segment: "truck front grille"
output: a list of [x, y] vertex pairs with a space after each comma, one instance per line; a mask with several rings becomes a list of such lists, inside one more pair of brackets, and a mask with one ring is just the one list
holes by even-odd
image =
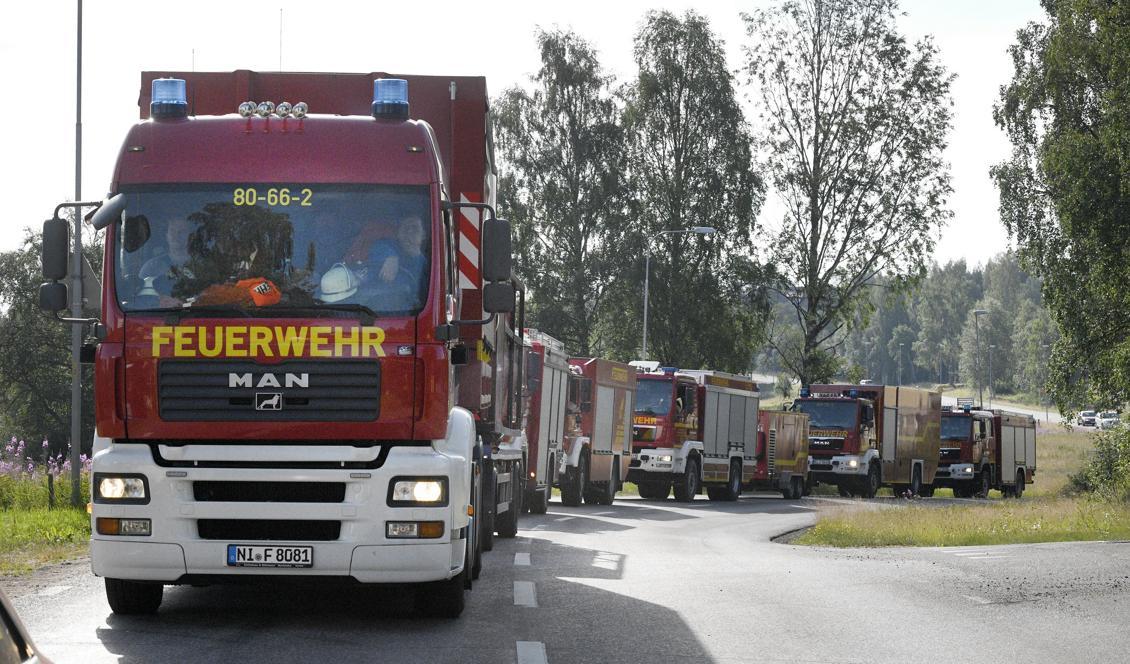
[[161, 419], [168, 421], [373, 421], [379, 417], [380, 369], [379, 360], [297, 360], [265, 365], [247, 361], [211, 360], [162, 360], [158, 366], [159, 406]]
[[342, 482], [311, 482], [227, 481], [194, 481], [193, 486], [194, 500], [202, 502], [281, 502], [304, 503], [344, 503], [346, 484]]
[[224, 540], [234, 543], [265, 540], [270, 541], [333, 541], [340, 537], [341, 521], [301, 520], [214, 519], [201, 519], [197, 521], [199, 537], [209, 540]]

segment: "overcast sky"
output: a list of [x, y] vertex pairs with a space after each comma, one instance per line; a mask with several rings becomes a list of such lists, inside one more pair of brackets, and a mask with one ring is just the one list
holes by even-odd
[[[391, 72], [486, 76], [492, 93], [526, 80], [539, 66], [534, 34], [537, 26], [572, 28], [595, 45], [606, 69], [622, 80], [633, 76], [632, 37], [647, 9], [669, 9], [680, 13], [691, 7], [706, 15], [726, 46], [731, 69], [741, 68], [745, 34], [738, 14], [768, 4], [767, 0], [676, 2], [621, 0], [554, 2], [338, 2], [218, 2], [166, 3], [126, 0], [87, 0], [84, 4], [83, 121], [83, 199], [100, 199], [107, 193], [117, 152], [129, 126], [136, 121], [141, 70], [229, 71], [239, 69], [272, 71], [280, 68], [280, 13], [282, 9], [281, 67], [289, 71]], [[10, 6], [0, 27], [0, 191], [6, 204], [0, 227], [0, 251], [18, 246], [26, 226], [39, 226], [57, 204], [74, 196], [75, 62], [76, 1], [46, 0]], [[1010, 78], [1011, 67], [1006, 51], [1018, 28], [1030, 20], [1043, 20], [1037, 0], [907, 0], [899, 27], [911, 38], [934, 34], [946, 66], [958, 76], [953, 91], [955, 116], [948, 154], [955, 192], [949, 204], [956, 216], [940, 236], [935, 257], [941, 262], [964, 257], [972, 266], [1007, 248], [1007, 236], [998, 219], [996, 194], [987, 169], [1008, 154], [1008, 142], [992, 122], [991, 110], [999, 86]], [[761, 220], [771, 225], [780, 208], [768, 205]]]

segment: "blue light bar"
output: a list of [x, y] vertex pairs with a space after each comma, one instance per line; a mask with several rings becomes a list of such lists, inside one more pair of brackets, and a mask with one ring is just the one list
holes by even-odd
[[375, 79], [373, 83], [373, 100], [371, 110], [373, 118], [405, 120], [409, 118], [409, 109], [407, 81], [403, 79]]
[[182, 118], [187, 116], [188, 111], [185, 80], [173, 78], [161, 78], [152, 80], [151, 95], [151, 103], [150, 112], [152, 117], [160, 119], [169, 118]]
[[661, 371], [665, 374], [673, 374], [678, 371], [678, 367], [661, 367]]
[[810, 391], [808, 387], [801, 387], [799, 393], [800, 398], [808, 398], [810, 395]]

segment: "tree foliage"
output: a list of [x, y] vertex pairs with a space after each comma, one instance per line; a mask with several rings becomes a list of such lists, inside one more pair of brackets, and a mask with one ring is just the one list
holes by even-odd
[[[635, 38], [634, 53], [639, 75], [626, 90], [625, 126], [628, 130], [635, 239], [620, 257], [639, 266], [620, 284], [622, 311], [641, 312], [644, 253], [650, 252], [649, 356], [681, 366], [747, 370], [754, 350], [759, 345], [764, 307], [760, 269], [752, 258], [756, 214], [763, 200], [763, 184], [752, 167], [749, 131], [739, 106], [721, 43], [702, 16], [692, 11], [679, 17], [665, 11], [648, 13]], [[639, 347], [641, 318], [629, 313], [608, 321], [617, 334], [620, 354], [631, 354]], [[660, 232], [685, 230], [697, 226], [713, 227], [713, 235]]]
[[745, 15], [751, 45], [746, 50], [750, 82], [759, 92], [761, 147], [772, 183], [783, 199], [787, 210], [771, 247], [773, 262], [780, 270], [780, 293], [792, 306], [804, 340], [797, 355], [782, 347], [782, 361], [806, 383], [828, 378], [826, 357], [838, 334], [856, 321], [857, 307], [868, 305], [867, 287], [882, 275], [890, 288], [900, 289], [922, 277], [934, 244], [934, 234], [949, 216], [944, 203], [952, 187], [942, 154], [951, 120], [949, 93], [952, 78], [938, 61], [937, 49], [929, 38], [910, 45], [895, 27], [896, 0], [789, 0], [777, 7]]
[[1012, 156], [991, 171], [1000, 192], [1000, 216], [1017, 243], [1024, 264], [1043, 279], [1044, 298], [1064, 337], [1055, 347], [1049, 381], [1062, 411], [1087, 402], [1120, 403], [1130, 399], [1130, 291], [1125, 286], [1130, 267], [1130, 6], [1125, 2], [1098, 2], [1091, 0], [1043, 0], [1047, 22], [1030, 24], [1018, 31], [1016, 43], [1010, 48], [1014, 69], [1012, 80], [1003, 86], [993, 116], [1012, 142]]
[[[0, 253], [0, 348], [5, 349], [0, 358], [0, 417], [8, 434], [31, 440], [48, 439], [53, 454], [66, 450], [70, 437], [71, 326], [57, 321], [38, 309], [38, 292], [41, 281], [40, 258], [41, 237], [29, 231], [21, 248]], [[83, 376], [81, 446], [88, 450], [94, 431], [93, 406], [94, 388], [91, 368], [84, 365]], [[84, 253], [98, 275], [102, 261], [101, 248], [97, 243], [89, 243]]]
[[625, 138], [610, 88], [610, 78], [603, 74], [594, 48], [574, 33], [559, 31], [537, 33], [542, 66], [532, 78], [533, 89], [510, 88], [494, 103], [498, 142], [505, 174], [500, 190], [515, 227], [517, 271], [531, 291], [530, 316], [532, 324], [559, 338], [574, 354], [587, 355], [601, 347], [598, 320], [604, 309], [606, 293], [622, 266], [617, 252], [625, 240]]

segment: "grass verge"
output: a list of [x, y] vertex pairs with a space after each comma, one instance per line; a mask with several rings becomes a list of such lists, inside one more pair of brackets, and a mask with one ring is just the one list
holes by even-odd
[[37, 509], [16, 509], [0, 511], [0, 575], [22, 574], [47, 564], [77, 557], [87, 550], [90, 534], [90, 517], [84, 510], [68, 508], [52, 509], [41, 508]]
[[975, 506], [913, 506], [902, 508], [861, 511], [842, 509], [828, 513], [810, 530], [794, 540], [795, 544], [847, 547], [904, 546], [974, 546], [998, 544], [1125, 539], [1130, 539], [1130, 505], [1079, 498], [991, 501]]

